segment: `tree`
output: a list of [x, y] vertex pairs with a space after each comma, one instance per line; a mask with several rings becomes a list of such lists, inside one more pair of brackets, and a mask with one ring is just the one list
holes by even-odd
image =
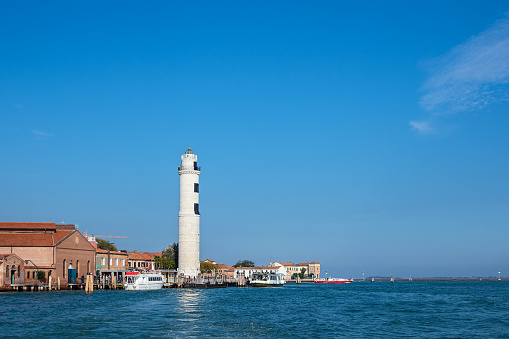
[[163, 257], [164, 258], [158, 257], [156, 255], [155, 259], [156, 267], [159, 269], [172, 269], [176, 268], [176, 266], [174, 260], [169, 258]]
[[172, 268], [177, 268], [178, 265], [179, 253], [178, 243], [172, 243], [174, 244], [168, 246], [167, 248], [162, 251], [162, 258], [167, 258], [173, 260], [174, 264], [174, 267]]
[[45, 277], [45, 272], [43, 271], [38, 271], [37, 274], [37, 279], [44, 279]]
[[217, 268], [216, 266], [208, 262], [202, 261], [200, 263], [200, 271], [203, 273], [208, 272], [209, 274], [212, 270], [216, 270]]
[[300, 271], [299, 275], [302, 280], [304, 277], [305, 271], [306, 273], [306, 268], [302, 267], [301, 269], [301, 273]]
[[97, 244], [98, 244], [98, 248], [105, 250], [113, 251], [117, 251], [116, 245], [108, 241], [102, 239], [96, 238]]
[[240, 260], [232, 267], [253, 267], [255, 266], [253, 261], [247, 260]]

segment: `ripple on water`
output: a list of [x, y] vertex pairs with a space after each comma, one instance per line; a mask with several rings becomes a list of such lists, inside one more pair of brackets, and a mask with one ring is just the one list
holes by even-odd
[[1, 331], [4, 337], [20, 338], [51, 337], [164, 337], [168, 338], [207, 337], [233, 338], [246, 337], [328, 337], [345, 336], [352, 337], [383, 336], [410, 337], [417, 336], [434, 338], [449, 337], [509, 337], [509, 283], [505, 282], [414, 282], [379, 283], [361, 282], [344, 285], [301, 284], [271, 289], [235, 288], [203, 290], [166, 289], [158, 291], [95, 291], [91, 296], [79, 291], [24, 293], [0, 293]]

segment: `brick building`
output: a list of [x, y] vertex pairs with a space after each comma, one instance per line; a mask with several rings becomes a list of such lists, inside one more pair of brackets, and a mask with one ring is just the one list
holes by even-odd
[[129, 261], [128, 253], [125, 251], [109, 251], [102, 249], [97, 248], [96, 253], [96, 269], [101, 270], [129, 270], [128, 259]]
[[[35, 283], [37, 270], [44, 272], [45, 279], [37, 281], [44, 284], [50, 275], [55, 283], [59, 277], [61, 285], [65, 286], [69, 283], [68, 269], [74, 270], [78, 279], [89, 272], [93, 272], [95, 267], [95, 249], [83, 235], [71, 224], [39, 223], [13, 222], [0, 222], [0, 238], [1, 270], [3, 274], [1, 287], [9, 287], [12, 283], [12, 275], [14, 271], [14, 284], [20, 284]], [[11, 270], [14, 264], [16, 270]]]

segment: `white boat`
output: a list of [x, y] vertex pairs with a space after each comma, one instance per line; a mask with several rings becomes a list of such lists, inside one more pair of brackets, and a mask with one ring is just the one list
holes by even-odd
[[250, 286], [255, 287], [279, 287], [284, 286], [285, 282], [283, 274], [277, 273], [254, 273], [250, 280]]
[[164, 283], [162, 274], [156, 271], [146, 272], [141, 273], [133, 271], [126, 273], [124, 287], [125, 290], [153, 290], [162, 289]]

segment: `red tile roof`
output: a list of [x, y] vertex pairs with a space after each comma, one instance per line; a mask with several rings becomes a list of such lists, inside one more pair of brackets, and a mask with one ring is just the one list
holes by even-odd
[[156, 255], [161, 256], [161, 253], [157, 253], [141, 252], [133, 251], [135, 252], [127, 252], [129, 259], [134, 260], [139, 260], [154, 261]]
[[314, 261], [310, 262], [310, 264], [319, 264], [319, 262], [317, 261]]
[[229, 265], [223, 264], [217, 264], [218, 269], [220, 269], [229, 271], [233, 271], [233, 267]]
[[34, 233], [36, 234], [27, 233], [21, 234], [17, 233], [11, 234], [0, 234], [0, 247], [7, 247], [11, 246], [20, 247], [51, 247], [55, 245], [60, 241], [75, 231], [67, 230], [56, 230], [55, 233]]
[[47, 229], [51, 229], [55, 230], [56, 228], [56, 224], [54, 223], [32, 222], [0, 222], [0, 229], [20, 229], [18, 230], [28, 229], [32, 230], [35, 229], [42, 230]]

